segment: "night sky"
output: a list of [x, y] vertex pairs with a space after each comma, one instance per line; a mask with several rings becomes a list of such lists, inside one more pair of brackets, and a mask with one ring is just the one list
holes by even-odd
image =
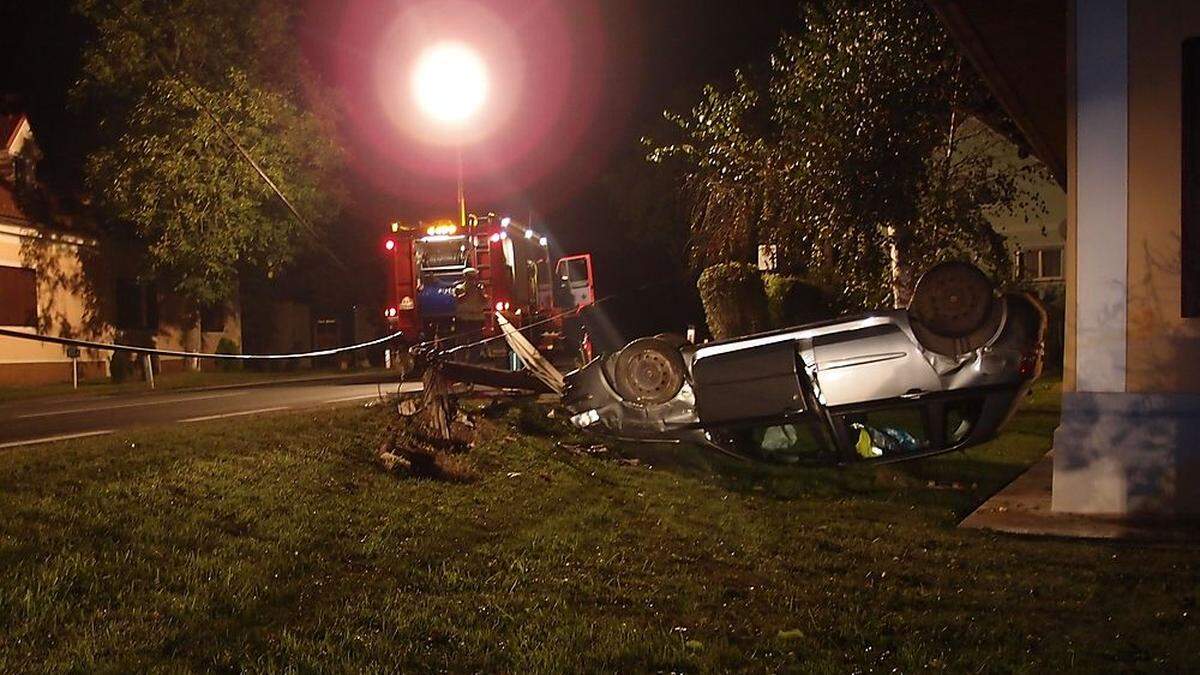
[[[785, 29], [796, 26], [799, 0], [756, 0], [752, 2], [664, 0], [485, 0], [474, 7], [460, 0], [440, 0], [430, 3], [361, 0], [310, 3], [296, 38], [326, 84], [335, 91], [343, 113], [340, 129], [351, 159], [355, 204], [345, 228], [381, 228], [392, 219], [427, 219], [454, 214], [454, 145], [430, 143], [405, 126], [410, 118], [388, 80], [403, 81], [406, 46], [437, 30], [457, 30], [486, 44], [497, 75], [486, 136], [462, 143], [470, 210], [507, 213], [525, 221], [532, 212], [536, 229], [548, 231], [563, 253], [590, 251], [596, 255], [599, 294], [624, 293], [656, 278], [655, 251], [640, 250], [616, 222], [616, 198], [603, 177], [644, 156], [638, 138], [661, 127], [662, 110], [690, 108], [705, 81], [727, 80], [735, 67], [764, 59]], [[2, 10], [9, 42], [0, 71], [0, 92], [19, 94], [30, 113], [47, 157], [46, 175], [68, 186], [78, 176], [72, 149], [72, 113], [65, 111], [64, 94], [78, 72], [77, 54], [88, 31], [64, 3], [21, 3]], [[693, 310], [665, 292], [657, 303], [653, 297], [639, 300], [641, 318], [616, 321], [631, 332], [656, 328], [647, 316], [672, 325]], [[429, 26], [429, 7], [450, 9]]]

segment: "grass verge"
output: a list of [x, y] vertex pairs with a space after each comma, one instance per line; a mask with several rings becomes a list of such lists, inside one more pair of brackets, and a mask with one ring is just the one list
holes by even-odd
[[193, 669], [296, 670], [607, 671], [797, 670], [826, 671], [1195, 670], [1199, 560], [1193, 550], [1012, 537], [956, 529], [957, 520], [1046, 451], [1058, 413], [1055, 391], [1041, 384], [1036, 396], [998, 441], [966, 454], [877, 469], [816, 471], [740, 464], [685, 448], [610, 447], [609, 455], [639, 455], [641, 466], [576, 455], [555, 445], [555, 436], [520, 433], [520, 411], [482, 422], [480, 442], [470, 456], [477, 479], [468, 485], [400, 478], [381, 472], [371, 460], [391, 418], [381, 409], [326, 411], [137, 433], [5, 452], [0, 459], [0, 670]]

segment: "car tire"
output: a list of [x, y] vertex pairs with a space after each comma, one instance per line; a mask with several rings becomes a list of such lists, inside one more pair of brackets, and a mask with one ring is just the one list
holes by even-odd
[[618, 393], [627, 401], [649, 405], [665, 403], [677, 396], [685, 381], [685, 367], [683, 359], [677, 348], [660, 338], [643, 338], [634, 341], [622, 349], [617, 356], [614, 371], [614, 383]]
[[991, 281], [979, 268], [966, 262], [952, 261], [936, 265], [920, 277], [908, 307], [910, 316], [931, 332], [941, 337], [954, 339], [967, 337], [984, 326], [993, 314], [997, 300], [994, 286]]

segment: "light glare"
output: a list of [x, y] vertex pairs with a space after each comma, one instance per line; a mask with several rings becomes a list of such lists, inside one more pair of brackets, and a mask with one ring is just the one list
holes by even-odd
[[447, 124], [459, 124], [466, 121], [478, 112], [487, 98], [488, 90], [488, 76], [486, 66], [478, 54], [464, 44], [453, 42], [442, 42], [430, 48], [419, 58], [412, 77], [413, 94], [421, 110], [432, 119]]

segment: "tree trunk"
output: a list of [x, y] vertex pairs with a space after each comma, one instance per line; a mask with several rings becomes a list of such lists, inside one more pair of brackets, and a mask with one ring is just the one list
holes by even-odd
[[898, 239], [895, 226], [888, 226], [887, 231], [889, 247], [891, 290], [894, 308], [899, 309], [906, 308], [911, 300], [914, 281], [910, 262], [902, 244]]
[[[203, 313], [197, 310], [195, 316], [195, 320], [193, 324], [192, 329], [196, 336], [193, 351], [198, 352], [203, 352]], [[197, 357], [185, 358], [185, 368], [190, 371], [197, 372], [201, 371], [201, 360]]]

